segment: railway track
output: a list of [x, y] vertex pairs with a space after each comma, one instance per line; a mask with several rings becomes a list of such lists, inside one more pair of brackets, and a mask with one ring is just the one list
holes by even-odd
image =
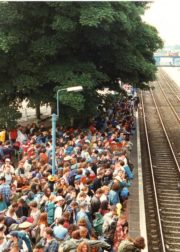
[[[166, 90], [161, 86], [160, 88], [161, 82], [155, 90], [156, 90], [154, 95], [152, 91], [143, 93], [141, 97], [142, 107], [142, 111], [140, 123], [141, 129], [141, 146], [143, 146], [142, 156], [143, 176], [145, 192], [145, 204], [148, 241], [148, 247], [150, 252], [180, 252], [180, 189], [177, 187], [180, 180], [180, 174], [179, 159], [177, 156], [179, 150], [175, 151], [173, 150], [176, 145], [178, 146], [178, 136], [180, 136], [180, 124], [171, 107], [167, 101]], [[170, 127], [170, 121], [172, 125], [177, 125], [178, 129], [177, 132], [173, 130], [173, 127]], [[163, 88], [164, 94], [161, 89], [161, 88]]]
[[173, 96], [173, 100], [175, 98], [176, 100], [176, 97], [179, 102], [180, 100], [180, 91], [178, 87], [175, 82], [171, 79], [169, 77], [163, 70], [159, 70], [158, 72], [158, 76], [162, 81], [163, 79], [163, 83], [162, 83], [164, 87], [165, 89], [166, 87], [166, 91], [172, 93], [174, 97]]

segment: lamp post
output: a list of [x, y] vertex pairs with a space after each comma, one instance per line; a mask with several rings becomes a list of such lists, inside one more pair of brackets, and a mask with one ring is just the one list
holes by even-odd
[[59, 117], [59, 94], [61, 91], [74, 92], [79, 92], [83, 90], [83, 87], [81, 86], [73, 86], [75, 87], [70, 87], [57, 90], [56, 96], [57, 100], [57, 116], [54, 112], [52, 115], [52, 174], [54, 177], [55, 173], [55, 167], [56, 151], [56, 125], [57, 117]]

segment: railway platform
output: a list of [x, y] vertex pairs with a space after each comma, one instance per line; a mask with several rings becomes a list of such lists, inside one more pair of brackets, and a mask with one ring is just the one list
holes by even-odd
[[128, 213], [129, 231], [129, 235], [134, 238], [137, 236], [142, 236], [145, 238], [146, 242], [146, 248], [142, 251], [146, 252], [148, 251], [147, 244], [146, 220], [145, 215], [145, 211], [143, 185], [142, 171], [141, 160], [141, 151], [140, 140], [139, 123], [138, 112], [136, 112], [136, 130], [135, 135], [134, 135], [132, 140], [133, 144], [133, 148], [131, 152], [130, 159], [131, 161], [134, 165], [134, 178], [132, 182], [132, 186], [130, 188], [130, 195], [128, 201], [128, 207], [127, 211]]

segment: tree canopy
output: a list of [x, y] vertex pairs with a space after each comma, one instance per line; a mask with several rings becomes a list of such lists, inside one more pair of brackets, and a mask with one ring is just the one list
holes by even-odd
[[157, 49], [162, 47], [162, 41], [159, 37], [156, 29], [140, 20], [147, 4], [141, 4], [137, 2], [0, 2], [0, 98], [1, 102], [5, 101], [11, 106], [19, 104], [23, 99], [27, 98], [32, 106], [38, 106], [43, 103], [56, 104], [55, 95], [58, 89], [72, 86], [83, 85], [84, 91], [80, 93], [61, 93], [60, 100], [63, 113], [69, 117], [75, 116], [78, 118], [88, 116], [95, 113], [98, 104], [101, 98], [98, 95], [96, 91], [105, 87], [112, 89], [118, 88], [114, 81], [117, 78], [121, 78], [122, 81], [129, 82], [138, 86], [145, 82], [154, 80], [156, 68], [154, 64], [153, 54]]

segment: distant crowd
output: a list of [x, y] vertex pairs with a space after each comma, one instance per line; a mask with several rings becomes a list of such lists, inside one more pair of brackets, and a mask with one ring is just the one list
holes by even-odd
[[136, 129], [134, 113], [138, 106], [137, 97], [126, 97], [121, 95], [116, 101], [104, 105], [97, 117], [92, 120], [86, 129], [69, 128], [57, 127], [56, 132], [57, 137], [56, 144], [56, 159], [55, 176], [52, 175], [52, 132], [43, 123], [38, 126], [34, 123], [26, 126], [19, 125], [16, 129], [0, 134], [0, 187], [0, 252], [69, 252], [84, 252], [88, 251], [99, 252], [103, 251], [120, 252], [141, 251], [145, 246], [144, 237], [128, 238], [128, 214], [127, 207], [130, 187], [134, 178], [133, 169], [137, 168], [130, 162], [130, 154], [133, 147], [131, 140]]

